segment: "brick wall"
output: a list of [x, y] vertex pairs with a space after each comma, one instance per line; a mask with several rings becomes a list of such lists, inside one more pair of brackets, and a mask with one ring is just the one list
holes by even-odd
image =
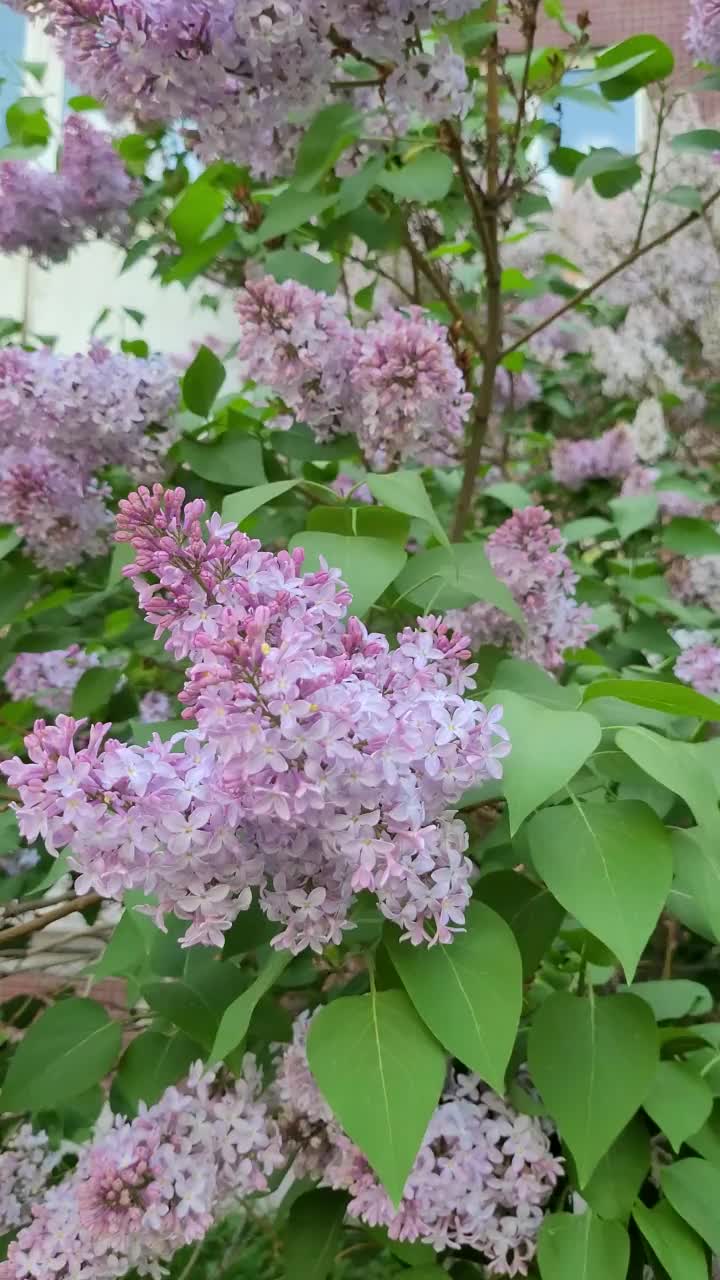
[[[663, 39], [674, 50], [680, 75], [687, 74], [692, 64], [685, 47], [683, 38], [688, 19], [690, 0], [566, 0], [566, 13], [573, 19], [579, 11], [589, 12], [591, 20], [590, 34], [593, 46], [604, 47], [638, 33], [653, 33]], [[542, 18], [539, 29], [538, 44], [560, 44], [565, 39], [558, 25]]]

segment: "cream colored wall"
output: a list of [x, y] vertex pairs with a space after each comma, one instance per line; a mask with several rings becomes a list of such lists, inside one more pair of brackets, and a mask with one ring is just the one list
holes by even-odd
[[[201, 294], [214, 291], [201, 281], [187, 291], [178, 282], [165, 287], [151, 279], [152, 261], [141, 261], [121, 276], [124, 251], [102, 241], [78, 247], [66, 263], [43, 269], [28, 262], [24, 255], [0, 256], [0, 316], [22, 321], [26, 332], [56, 336], [58, 351], [73, 352], [86, 348], [91, 329], [99, 314], [107, 307], [112, 313], [100, 330], [114, 339], [143, 337], [152, 349], [184, 355], [194, 342], [213, 335], [234, 343], [236, 332], [231, 301], [224, 299], [218, 312], [199, 306]], [[26, 61], [47, 64], [41, 90], [49, 117], [58, 133], [63, 114], [64, 70], [52, 44], [37, 24], [29, 24], [24, 54]], [[146, 321], [142, 331], [121, 311], [126, 305], [145, 313]], [[29, 81], [25, 92], [38, 94], [37, 82]], [[48, 155], [48, 163], [54, 163], [54, 147]]]

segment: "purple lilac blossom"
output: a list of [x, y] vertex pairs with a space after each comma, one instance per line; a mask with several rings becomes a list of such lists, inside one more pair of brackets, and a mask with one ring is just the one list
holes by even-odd
[[699, 60], [715, 64], [720, 63], [720, 0], [691, 0], [690, 15], [685, 37], [687, 46], [693, 57]]
[[9, 253], [23, 249], [40, 262], [61, 262], [72, 248], [91, 236], [120, 236], [129, 225], [128, 209], [141, 193], [142, 187], [127, 174], [122, 159], [112, 147], [110, 137], [77, 116], [70, 116], [65, 126], [60, 170], [55, 174], [33, 163], [18, 161], [0, 163], [0, 250]]
[[42, 707], [57, 713], [69, 712], [71, 706], [73, 691], [84, 673], [99, 662], [97, 654], [88, 654], [77, 645], [73, 645], [66, 649], [43, 652], [19, 653], [4, 675], [3, 679], [12, 701], [31, 699]]
[[509, 589], [522, 610], [526, 621], [525, 630], [494, 605], [483, 602], [446, 614], [448, 624], [470, 634], [473, 648], [488, 644], [509, 648], [516, 656], [536, 663], [549, 671], [555, 671], [562, 667], [564, 650], [583, 647], [596, 630], [590, 608], [575, 601], [575, 588], [578, 579], [564, 550], [565, 544], [559, 531], [553, 526], [551, 514], [544, 507], [529, 507], [516, 512], [489, 537], [485, 549], [494, 573]]
[[53, 727], [40, 720], [26, 740], [30, 764], [16, 758], [0, 767], [21, 794], [17, 810], [21, 834], [31, 842], [41, 833], [51, 854], [69, 844], [81, 894], [91, 887], [106, 897], [119, 897], [132, 887], [157, 895], [157, 922], [169, 911], [190, 922], [183, 944], [222, 945], [224, 932], [257, 892], [263, 912], [282, 925], [273, 945], [296, 952], [340, 942], [356, 892], [373, 891], [382, 912], [415, 944], [452, 941], [470, 896], [467, 830], [453, 809], [466, 788], [502, 775], [501, 761], [510, 748], [500, 709], [463, 696], [475, 686], [466, 638], [431, 616], [400, 632], [397, 649], [345, 612], [352, 599], [335, 569], [302, 574], [303, 550], [272, 554], [215, 514], [203, 530], [204, 501], [184, 502], [184, 491], [157, 487], [152, 494], [145, 487], [120, 504], [118, 537], [134, 546], [137, 561], [125, 571], [137, 586], [141, 606], [174, 657], [190, 663], [180, 701], [199, 728], [141, 748], [106, 738], [109, 725], [93, 725], [82, 748], [73, 743], [81, 724], [62, 715]]
[[63, 1158], [63, 1150], [50, 1150], [48, 1135], [42, 1130], [34, 1132], [31, 1125], [25, 1123], [5, 1140], [0, 1151], [0, 1237], [30, 1222], [32, 1205], [44, 1192], [54, 1170]]
[[476, 0], [435, 0], [431, 3], [365, 0], [358, 4], [341, 0], [194, 0], [36, 0], [11, 0], [11, 7], [44, 19], [47, 30], [58, 39], [68, 75], [80, 88], [105, 102], [116, 117], [136, 116], [147, 122], [186, 120], [188, 141], [205, 161], [224, 157], [250, 167], [259, 177], [291, 172], [295, 149], [306, 120], [333, 99], [332, 81], [337, 78], [338, 56], [351, 52], [356, 58], [380, 58], [391, 80], [391, 112], [406, 114], [426, 107], [440, 85], [444, 111], [464, 113], [471, 102], [465, 68], [444, 41], [433, 55], [418, 51], [418, 32], [439, 19], [459, 18], [476, 7]]
[[[472, 404], [443, 327], [431, 320], [421, 308], [411, 307], [405, 312], [390, 308], [363, 329], [353, 329], [338, 301], [290, 280], [280, 285], [268, 277], [248, 285], [240, 294], [236, 305], [241, 327], [239, 354], [247, 375], [280, 396], [295, 417], [311, 426], [318, 441], [354, 430], [365, 455], [377, 470], [409, 459], [429, 466], [456, 462], [462, 447], [464, 429]], [[290, 428], [293, 418], [280, 418], [276, 425]]]
[[471, 1248], [482, 1254], [491, 1276], [526, 1276], [536, 1250], [536, 1239], [548, 1201], [563, 1170], [563, 1162], [553, 1155], [547, 1134], [538, 1120], [517, 1112], [476, 1076], [451, 1070], [443, 1095], [432, 1117], [399, 1205], [395, 1208], [364, 1157], [338, 1125], [313, 1080], [307, 1061], [306, 1042], [310, 1019], [306, 1013], [295, 1020], [292, 1043], [283, 1050], [274, 1087], [278, 1105], [278, 1122], [290, 1149], [297, 1147], [295, 1170], [299, 1175], [320, 1176], [323, 1185], [349, 1193], [348, 1214], [369, 1226], [387, 1228], [390, 1239], [426, 1243], [437, 1250]]
[[552, 472], [556, 482], [572, 490], [579, 490], [591, 479], [624, 478], [636, 462], [635, 449], [630, 435], [625, 425], [620, 425], [606, 432], [597, 439], [589, 438], [577, 440], [559, 440], [552, 450]]
[[621, 497], [632, 497], [652, 494], [657, 497], [659, 514], [669, 518], [685, 516], [694, 517], [701, 515], [705, 504], [702, 499], [695, 498], [679, 490], [657, 488], [657, 482], [661, 477], [660, 469], [635, 465], [626, 476], [621, 489]]
[[497, 412], [501, 412], [507, 409], [521, 410], [540, 397], [541, 393], [538, 382], [531, 373], [524, 371], [514, 375], [502, 365], [497, 368], [495, 383], [494, 407]]
[[682, 650], [674, 665], [674, 672], [678, 679], [694, 688], [697, 692], [710, 696], [720, 695], [720, 649], [711, 634], [703, 631], [690, 631], [676, 630], [671, 634]]
[[197, 1063], [182, 1086], [169, 1088], [158, 1102], [131, 1121], [106, 1114], [93, 1139], [81, 1148], [76, 1168], [34, 1204], [32, 1221], [8, 1247], [7, 1261], [0, 1264], [0, 1280], [71, 1280], [113, 1280], [136, 1268], [143, 1275], [161, 1276], [163, 1263], [184, 1245], [202, 1240], [215, 1221], [240, 1200], [267, 1189], [267, 1178], [284, 1163], [279, 1132], [261, 1096], [262, 1082], [252, 1055], [245, 1055], [242, 1075], [228, 1087], [221, 1087], [216, 1073]]
[[179, 400], [177, 378], [165, 358], [141, 359], [126, 355], [116, 355], [96, 344], [87, 355], [61, 356], [44, 349], [31, 352], [11, 347], [0, 350], [0, 523], [14, 525], [25, 539], [29, 551], [40, 565], [54, 570], [105, 550], [113, 521], [107, 505], [109, 491], [97, 475], [109, 466], [123, 467], [137, 480], [153, 479], [161, 473], [163, 457], [175, 437], [170, 420]]
[[715, 614], [720, 614], [720, 555], [709, 555], [689, 558], [678, 557], [672, 564], [666, 574], [666, 579], [673, 595], [685, 604], [697, 604], [705, 606]]

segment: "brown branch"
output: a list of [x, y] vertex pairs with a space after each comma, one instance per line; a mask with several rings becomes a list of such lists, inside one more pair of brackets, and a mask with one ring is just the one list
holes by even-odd
[[485, 348], [485, 342], [473, 323], [466, 315], [453, 296], [441, 273], [435, 270], [422, 253], [412, 241], [409, 232], [405, 242], [405, 247], [410, 257], [414, 269], [424, 276], [447, 307], [478, 355], [483, 356]]
[[62, 905], [31, 920], [4, 930], [0, 931], [0, 946], [13, 939], [31, 934], [45, 928], [50, 924], [58, 920], [97, 905], [103, 900], [99, 894], [91, 893], [76, 898]]
[[523, 33], [526, 45], [522, 80], [517, 105], [517, 112], [510, 138], [509, 153], [506, 169], [502, 182], [502, 190], [506, 191], [510, 183], [519, 146], [528, 100], [531, 65], [537, 31], [539, 0], [530, 0], [523, 19]]
[[665, 100], [662, 95], [658, 110], [657, 126], [651, 171], [649, 177], [639, 224], [633, 245], [634, 251], [640, 248], [647, 219], [649, 212], [658, 172], [659, 155], [664, 124], [666, 119]]
[[[499, 201], [500, 67], [499, 43], [496, 33], [489, 48], [487, 70], [486, 145], [486, 175], [487, 193], [480, 209], [485, 255], [486, 281], [486, 336], [482, 379], [476, 401], [470, 439], [466, 453], [462, 485], [456, 509], [452, 533], [453, 541], [460, 541], [464, 534], [471, 512], [478, 470], [493, 403], [497, 368], [501, 357], [503, 321], [498, 207]], [[488, 14], [489, 21], [497, 21], [497, 0], [492, 0]]]
[[549, 327], [566, 314], [574, 309], [626, 268], [656, 248], [669, 241], [677, 234], [703, 217], [712, 206], [720, 197], [720, 189], [706, 200], [700, 210], [694, 211], [667, 231], [632, 252], [548, 317], [503, 351], [503, 358], [521, 348], [535, 336]]

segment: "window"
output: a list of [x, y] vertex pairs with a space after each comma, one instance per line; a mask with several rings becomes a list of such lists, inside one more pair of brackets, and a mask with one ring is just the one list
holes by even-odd
[[4, 145], [9, 141], [5, 123], [5, 113], [14, 100], [22, 93], [23, 71], [19, 64], [24, 55], [26, 21], [23, 16], [0, 4], [0, 145]]

